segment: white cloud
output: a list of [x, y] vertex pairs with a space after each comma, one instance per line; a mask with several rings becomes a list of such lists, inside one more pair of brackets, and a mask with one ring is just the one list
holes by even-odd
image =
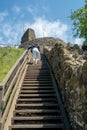
[[42, 36], [47, 37], [53, 37], [60, 38], [66, 41], [67, 41], [67, 37], [66, 33], [68, 30], [68, 26], [60, 21], [58, 20], [57, 20], [53, 22], [51, 22], [45, 19], [41, 18], [36, 18], [34, 23], [33, 24], [27, 23], [25, 23], [25, 27], [26, 29], [29, 28], [29, 27], [34, 29], [35, 31], [36, 36], [37, 38], [40, 37], [44, 37]]
[[83, 44], [83, 42], [84, 40], [80, 38], [76, 38], [74, 43], [79, 45]]
[[18, 23], [13, 25], [13, 24], [5, 22], [5, 24], [4, 22], [1, 26], [0, 35], [0, 43], [4, 44], [2, 43], [9, 44], [7, 43], [16, 44], [20, 43], [21, 36], [23, 32], [21, 26], [22, 28], [22, 24], [20, 23], [19, 25]]
[[33, 6], [27, 6], [26, 9], [29, 13], [30, 14], [34, 17], [36, 16], [38, 12], [38, 8], [37, 8]]
[[5, 42], [3, 40], [3, 39], [4, 38], [0, 37], [0, 44]]
[[14, 12], [19, 13], [21, 9], [20, 7], [16, 6], [14, 6], [13, 9]]
[[1, 12], [0, 15], [0, 22], [2, 22], [7, 15], [8, 17], [8, 13], [6, 12]]
[[33, 13], [33, 11], [32, 7], [28, 6], [30, 7], [27, 7], [27, 11], [31, 13]]
[[[29, 23], [28, 21], [23, 22], [23, 21], [18, 22], [20, 23], [11, 24], [13, 23], [3, 22], [0, 26], [1, 30], [0, 31], [1, 35], [0, 33], [0, 43], [3, 42], [5, 43], [20, 44], [21, 38], [24, 32], [25, 31], [29, 28], [30, 28], [34, 29], [36, 36], [36, 38], [45, 37], [50, 37], [59, 38], [64, 41], [66, 42], [70, 40], [69, 39], [72, 37], [69, 35], [68, 36], [69, 27], [68, 25], [63, 23], [59, 20], [53, 21], [54, 22], [49, 21], [44, 18], [39, 17], [39, 18], [37, 17], [33, 23]], [[81, 44], [82, 40], [80, 39], [75, 39], [75, 42], [72, 43]], [[70, 42], [72, 42], [71, 40]]]
[[2, 26], [4, 36], [8, 37], [8, 39], [11, 34], [12, 27], [11, 26], [9, 23], [5, 23], [4, 26]]

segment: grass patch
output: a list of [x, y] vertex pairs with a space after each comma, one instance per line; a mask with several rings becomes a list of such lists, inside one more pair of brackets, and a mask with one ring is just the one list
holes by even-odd
[[19, 57], [23, 54], [24, 50], [23, 48], [0, 48], [0, 83], [6, 75], [12, 67], [16, 62]]

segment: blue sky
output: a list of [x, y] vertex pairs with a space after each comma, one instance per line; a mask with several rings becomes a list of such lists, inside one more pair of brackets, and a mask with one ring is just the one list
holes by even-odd
[[85, 3], [84, 0], [0, 0], [0, 44], [20, 44], [21, 38], [23, 34], [26, 30], [27, 28], [31, 28], [34, 29], [36, 36], [36, 38], [45, 37], [50, 37], [59, 38], [66, 42], [66, 43], [68, 42], [80, 44], [82, 43], [82, 39], [77, 38], [73, 38], [72, 23], [73, 21], [68, 17], [71, 15], [71, 11], [74, 11], [84, 6]]

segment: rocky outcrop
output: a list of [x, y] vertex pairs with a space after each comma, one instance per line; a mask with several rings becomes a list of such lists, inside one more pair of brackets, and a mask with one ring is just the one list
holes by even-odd
[[21, 44], [24, 44], [28, 41], [30, 41], [36, 38], [34, 30], [29, 28], [29, 29], [26, 30], [26, 31], [23, 35], [21, 39]]
[[43, 38], [37, 38], [30, 41], [26, 41], [26, 42], [21, 44], [20, 47], [27, 49], [30, 45], [38, 44], [40, 46], [40, 50], [43, 54], [43, 50], [44, 46], [47, 46], [45, 45], [49, 46], [53, 46], [57, 43], [61, 43], [65, 44], [62, 40], [58, 38], [49, 37], [45, 37]]
[[56, 46], [48, 47], [50, 46], [45, 46], [44, 51], [45, 54], [52, 67], [53, 71], [55, 75], [55, 77], [59, 85], [59, 89], [61, 93], [63, 102], [69, 117], [72, 125], [74, 129], [75, 130], [87, 130], [87, 55], [83, 53], [82, 49], [77, 45], [74, 45], [69, 43], [67, 44], [58, 43], [54, 45]]

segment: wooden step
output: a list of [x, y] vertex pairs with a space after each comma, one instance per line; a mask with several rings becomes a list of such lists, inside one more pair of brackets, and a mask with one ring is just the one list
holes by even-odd
[[45, 93], [54, 93], [54, 91], [52, 90], [22, 90], [21, 89], [20, 94], [33, 94], [40, 93], [38, 94]]
[[9, 127], [9, 130], [29, 130], [29, 128], [36, 128], [34, 129], [39, 128], [56, 128], [60, 130], [64, 130], [64, 124], [62, 123], [60, 124], [37, 124], [29, 125], [31, 124], [27, 125], [22, 124], [24, 125], [13, 125]]

